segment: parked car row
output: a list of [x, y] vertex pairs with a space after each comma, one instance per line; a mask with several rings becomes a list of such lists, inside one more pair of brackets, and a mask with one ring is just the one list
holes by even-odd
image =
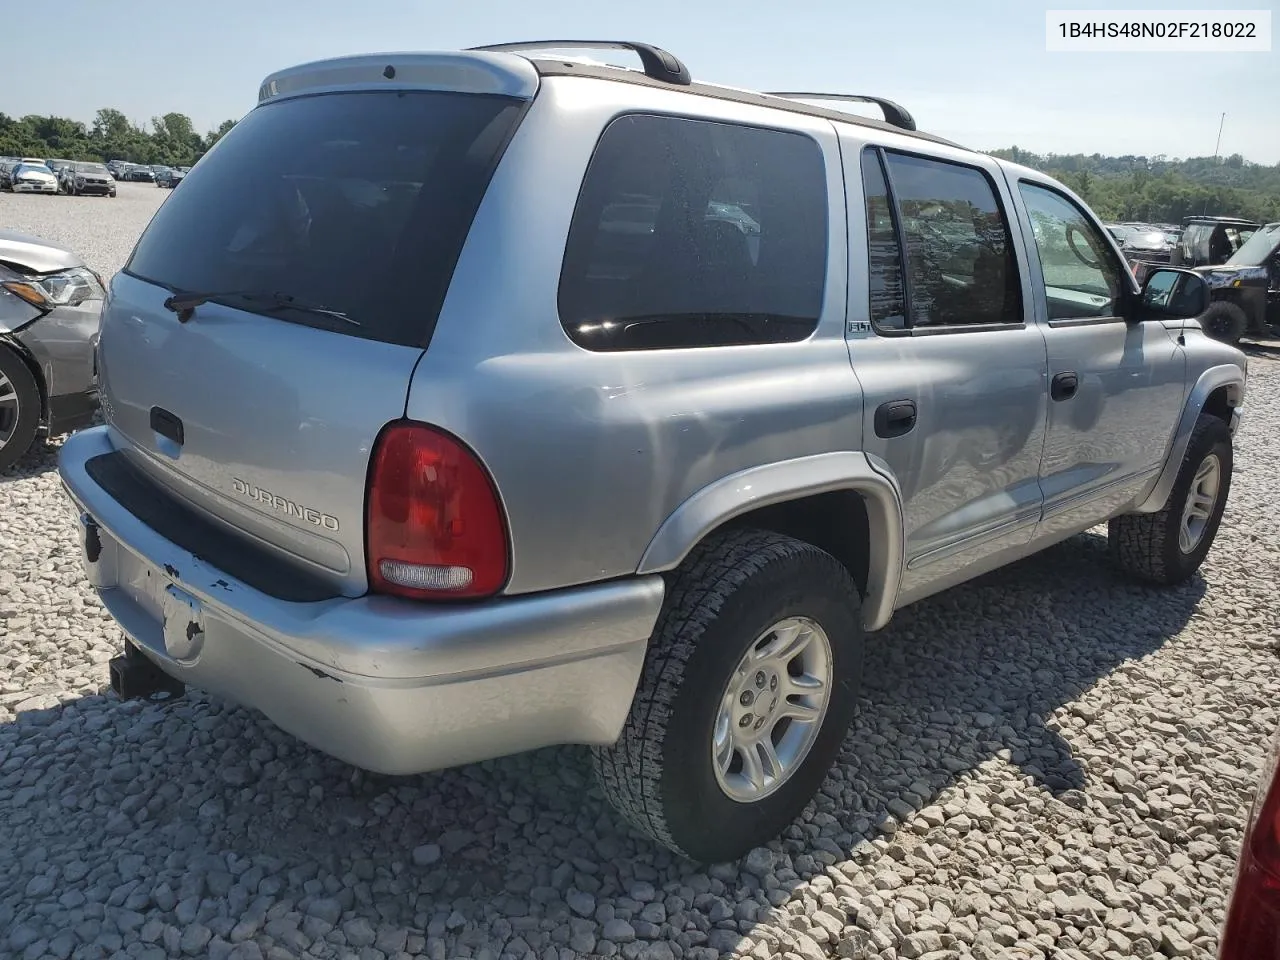
[[158, 187], [173, 189], [191, 168], [178, 166], [130, 164], [122, 161], [111, 161], [105, 164], [94, 161], [75, 161], [60, 159], [20, 158], [0, 158], [0, 190], [52, 194], [117, 196], [117, 181], [154, 183]]
[[151, 165], [132, 164], [124, 161], [112, 160], [106, 165], [115, 179], [120, 181], [153, 183], [158, 187], [166, 187], [171, 188], [181, 181], [190, 168], [185, 166]]

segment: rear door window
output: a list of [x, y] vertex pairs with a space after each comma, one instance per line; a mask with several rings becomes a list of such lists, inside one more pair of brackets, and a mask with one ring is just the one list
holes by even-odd
[[813, 334], [821, 311], [826, 277], [828, 226], [826, 176], [822, 150], [815, 141], [801, 134], [715, 122], [630, 114], [616, 120], [605, 130], [588, 168], [570, 228], [559, 289], [560, 316], [567, 333], [579, 345], [594, 350], [634, 350], [797, 341]]
[[522, 101], [499, 97], [440, 92], [331, 93], [285, 100], [255, 108], [216, 145], [161, 207], [135, 249], [125, 272], [181, 293], [238, 295], [226, 302], [244, 309], [284, 297], [351, 317], [352, 325], [324, 313], [272, 308], [271, 316], [386, 342], [424, 347], [430, 336], [463, 243], [499, 155], [520, 116]]
[[1008, 225], [990, 177], [978, 168], [943, 160], [885, 151], [883, 155], [904, 245], [910, 327], [960, 327], [1023, 323], [1020, 280]]

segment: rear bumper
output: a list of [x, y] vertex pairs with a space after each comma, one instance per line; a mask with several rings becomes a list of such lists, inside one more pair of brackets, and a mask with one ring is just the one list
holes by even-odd
[[58, 464], [65, 489], [76, 506], [87, 574], [108, 610], [143, 653], [172, 677], [262, 711], [276, 724], [323, 751], [365, 769], [394, 775], [422, 772], [560, 743], [610, 743], [616, 740], [628, 712], [663, 597], [662, 577], [644, 577], [468, 605], [432, 606], [372, 596], [299, 603], [273, 598], [213, 567], [145, 525], [95, 483], [84, 466], [91, 458], [114, 452], [105, 427], [78, 432], [63, 445]]

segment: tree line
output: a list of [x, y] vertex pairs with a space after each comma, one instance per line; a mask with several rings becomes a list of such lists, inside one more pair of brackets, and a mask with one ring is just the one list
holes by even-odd
[[1037, 154], [1015, 147], [992, 151], [993, 155], [1017, 162], [1054, 176], [1084, 198], [1098, 215], [1107, 221], [1139, 221], [1175, 224], [1190, 215], [1239, 216], [1265, 222], [1280, 221], [1280, 163], [1272, 166], [1247, 162], [1239, 153], [1224, 158], [1202, 157], [1171, 159], [1165, 156], [1107, 156], [1099, 154]]
[[227, 120], [203, 136], [195, 131], [192, 121], [186, 115], [174, 112], [152, 118], [149, 124], [139, 127], [118, 110], [104, 107], [98, 111], [92, 124], [54, 116], [30, 115], [15, 119], [0, 112], [0, 156], [26, 156], [72, 160], [103, 161], [118, 159], [141, 164], [162, 164], [170, 166], [190, 166], [235, 125], [236, 120]]

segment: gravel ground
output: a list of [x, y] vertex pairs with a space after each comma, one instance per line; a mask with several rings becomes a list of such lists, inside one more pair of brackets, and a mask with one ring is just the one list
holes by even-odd
[[[196, 692], [168, 707], [119, 702], [103, 691], [119, 635], [86, 584], [54, 467], [55, 446], [40, 447], [0, 482], [0, 955], [15, 957], [427, 957], [696, 958], [738, 953], [758, 957], [1035, 958], [1213, 956], [1244, 815], [1276, 713], [1280, 517], [1274, 501], [1280, 410], [1280, 352], [1257, 350], [1228, 515], [1201, 579], [1167, 593], [1121, 584], [1105, 566], [1101, 537], [1088, 534], [904, 612], [870, 644], [869, 685], [841, 759], [815, 802], [783, 839], [735, 864], [704, 869], [676, 860], [630, 833], [601, 801], [578, 750], [551, 750], [427, 776], [398, 779], [361, 774], [280, 734], [257, 715]], [[0, 196], [0, 224], [63, 240], [105, 274], [117, 269], [163, 193], [125, 184], [118, 200]]]

